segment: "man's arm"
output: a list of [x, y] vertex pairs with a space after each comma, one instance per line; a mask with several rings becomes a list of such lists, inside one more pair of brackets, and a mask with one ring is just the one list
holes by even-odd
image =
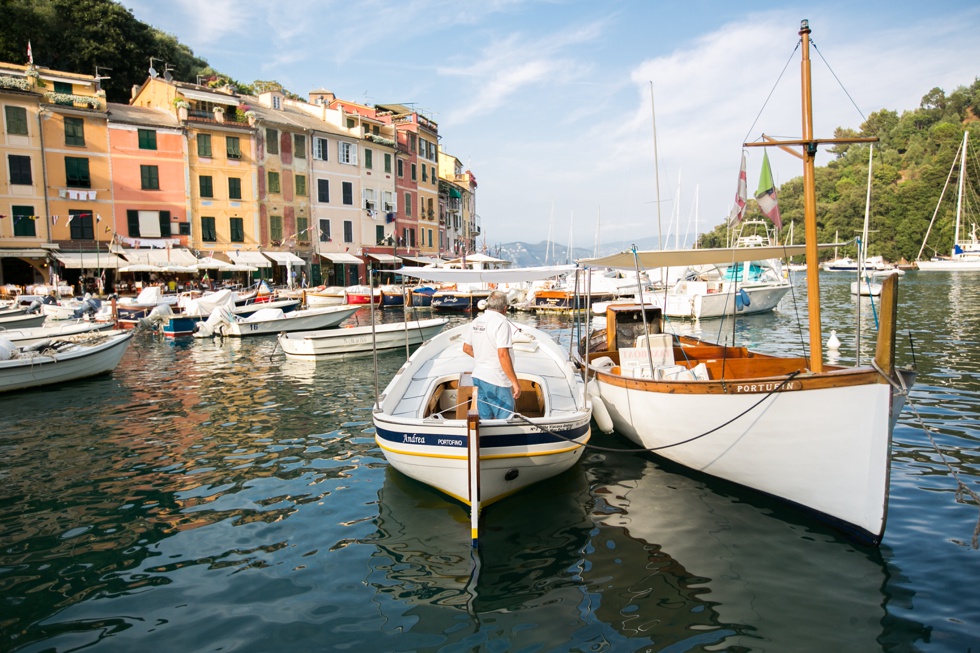
[[509, 348], [497, 348], [498, 359], [503, 370], [511, 383], [513, 397], [516, 399], [520, 397], [521, 391], [518, 379], [514, 370]]
[[464, 353], [465, 353], [471, 357], [474, 357], [474, 353], [472, 345], [468, 343], [464, 343], [463, 345], [463, 349]]

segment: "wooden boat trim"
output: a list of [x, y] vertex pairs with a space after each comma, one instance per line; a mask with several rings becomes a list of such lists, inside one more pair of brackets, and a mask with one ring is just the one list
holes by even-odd
[[792, 377], [788, 374], [762, 377], [755, 376], [744, 378], [732, 377], [723, 379], [702, 381], [666, 381], [622, 376], [615, 371], [620, 368], [616, 367], [609, 371], [596, 370], [596, 375], [609, 385], [634, 390], [671, 394], [686, 394], [695, 395], [718, 394], [724, 395], [757, 394], [849, 387], [888, 382], [877, 370], [870, 368], [846, 369], [815, 374], [801, 369], [801, 374]]

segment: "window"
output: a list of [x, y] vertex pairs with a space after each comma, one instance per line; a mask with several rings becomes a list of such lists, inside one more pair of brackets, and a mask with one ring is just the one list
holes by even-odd
[[6, 128], [8, 134], [13, 135], [28, 135], [27, 114], [25, 107], [5, 106]]
[[[57, 94], [61, 94], [72, 95], [74, 89], [72, 83], [57, 82], [53, 82], [53, 91]], [[57, 100], [55, 104], [71, 106], [74, 104], [73, 100], [68, 99], [66, 100]]]
[[409, 138], [410, 152], [416, 152], [417, 148], [416, 142], [417, 136], [413, 133], [409, 133]]
[[277, 172], [273, 172], [269, 171], [268, 174], [268, 192], [277, 194], [281, 192], [280, 187], [280, 174]]
[[13, 221], [14, 237], [36, 237], [35, 219], [38, 217], [34, 215], [34, 206], [21, 206], [13, 205], [11, 210]]
[[66, 176], [67, 180], [66, 186], [77, 188], [90, 188], [91, 184], [88, 159], [84, 158], [70, 157], [65, 157]]
[[296, 217], [297, 241], [301, 243], [308, 243], [310, 239], [308, 219], [304, 217]]
[[306, 157], [306, 139], [305, 135], [295, 134], [294, 137], [294, 154], [296, 158], [305, 159]]
[[317, 160], [321, 160], [325, 161], [328, 160], [328, 143], [327, 139], [317, 137], [313, 137], [313, 158]]
[[432, 228], [427, 230], [428, 234], [428, 244], [429, 248], [433, 248], [433, 232]]
[[424, 182], [428, 181], [427, 168], [424, 164], [421, 166], [422, 180]]
[[266, 149], [269, 154], [279, 154], [279, 142], [278, 131], [274, 129], [268, 128], [266, 130]]
[[430, 167], [431, 173], [431, 180], [433, 184], [436, 184], [437, 180], [436, 168], [434, 166]]
[[392, 157], [390, 153], [384, 153], [384, 173], [392, 173]]
[[351, 182], [346, 182], [342, 182], [342, 196], [343, 194], [342, 203], [345, 205], [353, 205], [353, 186]]
[[201, 220], [202, 241], [207, 242], [217, 242], [216, 230], [214, 217], [202, 217]]
[[365, 148], [364, 159], [364, 165], [366, 169], [373, 169], [373, 150], [369, 149], [370, 148]]
[[353, 222], [345, 219], [344, 224], [344, 242], [350, 243], [354, 242], [353, 237]]
[[270, 239], [273, 241], [277, 241], [281, 242], [283, 239], [283, 223], [282, 216], [276, 216], [274, 215], [269, 217], [270, 233]]
[[347, 118], [346, 123], [346, 125], [348, 129], [352, 129], [355, 127], [356, 123], [354, 119], [352, 118]]
[[70, 238], [73, 240], [90, 240], [94, 238], [93, 221], [93, 216], [91, 211], [86, 211], [69, 209], [70, 231]]
[[319, 219], [319, 240], [322, 242], [329, 242], [331, 239], [330, 219]]
[[138, 129], [138, 145], [139, 149], [157, 150], [157, 146], [156, 131], [152, 130]]
[[64, 117], [65, 141], [65, 145], [85, 146], [84, 131], [84, 120], [80, 118]]
[[295, 192], [297, 196], [305, 197], [307, 194], [306, 175], [295, 175]]
[[272, 104], [274, 109], [279, 110], [281, 109], [281, 105], [282, 99], [279, 95], [272, 95]]
[[8, 155], [8, 164], [11, 184], [22, 185], [32, 185], [33, 181], [32, 178], [31, 161], [30, 156], [18, 155]]
[[329, 180], [325, 179], [317, 179], [317, 201], [321, 203], [329, 203]]
[[240, 146], [240, 138], [228, 136], [226, 138], [227, 158], [232, 159], [241, 159], [242, 157]]
[[212, 176], [202, 176], [199, 177], [200, 198], [213, 198], [213, 180]]
[[179, 235], [186, 236], [191, 236], [191, 224], [188, 222], [179, 222], [178, 225]]
[[378, 246], [384, 244], [385, 238], [385, 229], [383, 225], [376, 225], [376, 235], [375, 239]]
[[229, 219], [230, 225], [230, 238], [231, 242], [244, 242], [245, 238], [244, 233], [243, 218], [237, 217], [233, 217]]
[[389, 191], [383, 191], [383, 204], [382, 208], [385, 213], [397, 211], [395, 204], [394, 198], [395, 196], [393, 192]]
[[412, 207], [411, 194], [407, 192], [404, 195], [405, 202], [404, 203], [406, 216], [412, 216]]
[[417, 164], [412, 162], [411, 167], [411, 180], [413, 181], [417, 181]]
[[338, 142], [339, 151], [338, 149], [340, 163], [352, 165], [357, 165], [357, 148], [354, 144], [346, 142]]
[[376, 207], [375, 200], [375, 193], [374, 189], [368, 189], [366, 188], [362, 190], [363, 199], [362, 197], [362, 207], [369, 211], [373, 211]]
[[399, 159], [397, 161], [397, 176], [400, 178], [404, 177], [404, 171], [403, 160]]
[[126, 210], [128, 232], [130, 237], [143, 237], [152, 238], [167, 237], [172, 236], [170, 215], [170, 211], [158, 211]]
[[159, 183], [158, 166], [152, 165], [140, 165], [141, 183], [141, 188], [145, 190], [159, 190]]
[[212, 143], [210, 134], [197, 134], [197, 152], [199, 157], [211, 158], [212, 154]]
[[229, 199], [239, 200], [242, 199], [242, 193], [241, 178], [229, 177], [228, 179]]

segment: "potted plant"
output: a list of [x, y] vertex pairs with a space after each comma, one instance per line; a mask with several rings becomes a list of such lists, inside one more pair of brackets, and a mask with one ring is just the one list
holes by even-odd
[[178, 117], [181, 121], [186, 121], [188, 117], [189, 103], [181, 98], [177, 98], [174, 100], [174, 104], [177, 111]]
[[213, 114], [217, 122], [224, 122], [224, 107], [220, 105], [213, 107]]

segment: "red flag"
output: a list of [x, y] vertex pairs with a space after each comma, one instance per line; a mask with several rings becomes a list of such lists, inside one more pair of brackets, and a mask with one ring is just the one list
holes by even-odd
[[29, 39], [27, 49], [27, 53], [28, 59], [29, 64], [33, 65], [33, 57], [31, 44]]
[[728, 217], [728, 223], [730, 227], [737, 225], [744, 216], [747, 198], [746, 154], [743, 150], [737, 189], [734, 204]]

